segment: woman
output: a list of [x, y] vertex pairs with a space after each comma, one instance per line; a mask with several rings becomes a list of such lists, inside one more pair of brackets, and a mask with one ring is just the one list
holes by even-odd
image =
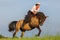
[[32, 7], [33, 8], [29, 10], [28, 13], [25, 17], [22, 27], [27, 23], [30, 22], [31, 16], [33, 16], [37, 14], [37, 12], [39, 12], [40, 7], [40, 3], [37, 3]]

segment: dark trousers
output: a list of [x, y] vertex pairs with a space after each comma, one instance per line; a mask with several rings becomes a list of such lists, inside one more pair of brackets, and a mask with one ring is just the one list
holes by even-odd
[[26, 15], [24, 20], [23, 23], [22, 28], [26, 23], [30, 22], [32, 16], [34, 16], [34, 14], [29, 10], [27, 15]]

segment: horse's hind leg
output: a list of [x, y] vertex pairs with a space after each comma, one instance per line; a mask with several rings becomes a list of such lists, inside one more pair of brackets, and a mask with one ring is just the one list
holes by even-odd
[[22, 31], [21, 36], [22, 38], [23, 36], [25, 32], [26, 31]]
[[39, 36], [41, 34], [41, 30], [40, 27], [37, 27], [37, 28], [39, 31], [37, 35], [35, 36]]
[[16, 29], [13, 35], [13, 38], [15, 36], [18, 31], [19, 31], [21, 26], [20, 21], [16, 23]]
[[16, 33], [20, 30], [17, 29], [16, 30], [13, 34], [13, 37], [15, 37]]

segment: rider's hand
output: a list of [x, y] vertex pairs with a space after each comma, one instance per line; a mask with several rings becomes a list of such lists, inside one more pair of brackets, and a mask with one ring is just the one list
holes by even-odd
[[33, 12], [34, 16], [36, 13], [37, 12]]

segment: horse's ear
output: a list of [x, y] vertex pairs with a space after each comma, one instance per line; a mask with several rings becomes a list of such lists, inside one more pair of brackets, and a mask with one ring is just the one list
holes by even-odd
[[49, 16], [46, 16], [47, 19]]

